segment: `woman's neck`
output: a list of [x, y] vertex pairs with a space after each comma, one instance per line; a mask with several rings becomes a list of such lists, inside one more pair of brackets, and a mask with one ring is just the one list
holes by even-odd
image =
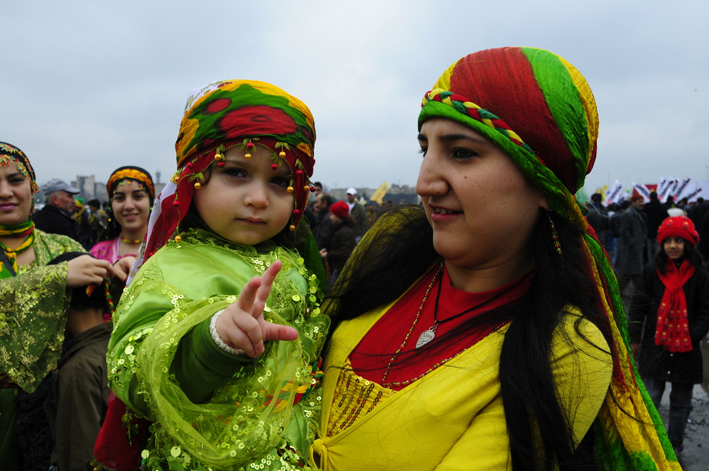
[[473, 267], [462, 267], [446, 261], [446, 268], [451, 281], [451, 285], [456, 288], [461, 290], [473, 293], [482, 292], [492, 290], [509, 283], [523, 276], [535, 268], [534, 259], [530, 254], [525, 253], [511, 259], [491, 266]]
[[122, 229], [120, 236], [122, 238], [129, 241], [140, 241], [144, 238], [147, 231], [147, 227], [141, 228], [134, 230], [126, 229]]
[[17, 238], [13, 237], [0, 237], [0, 242], [10, 249], [16, 249], [22, 245], [26, 241], [29, 236], [24, 236], [26, 237], [21, 237]]

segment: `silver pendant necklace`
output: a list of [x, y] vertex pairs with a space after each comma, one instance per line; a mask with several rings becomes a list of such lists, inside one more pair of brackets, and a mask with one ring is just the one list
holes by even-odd
[[438, 325], [453, 320], [479, 308], [480, 308], [507, 293], [516, 287], [529, 276], [533, 272], [530, 272], [521, 278], [515, 283], [506, 289], [503, 290], [490, 298], [447, 319], [439, 321], [437, 318], [438, 308], [442, 285], [444, 280], [445, 276], [441, 276], [438, 285], [434, 308], [434, 324], [429, 328], [421, 333], [416, 343], [416, 349], [423, 347], [431, 342], [435, 337]]

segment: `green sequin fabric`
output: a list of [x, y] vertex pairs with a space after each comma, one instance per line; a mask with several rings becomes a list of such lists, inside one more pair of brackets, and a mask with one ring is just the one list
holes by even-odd
[[0, 371], [20, 387], [27, 392], [33, 392], [59, 358], [64, 337], [65, 316], [70, 300], [66, 288], [67, 263], [45, 266], [49, 261], [64, 253], [72, 251], [85, 251], [79, 243], [65, 236], [48, 234], [36, 229], [36, 239], [33, 247], [36, 255], [35, 261], [28, 265], [20, 265], [17, 277], [0, 280]]
[[[154, 421], [149, 446], [141, 453], [145, 470], [173, 470], [302, 469], [319, 419], [321, 393], [313, 377], [311, 365], [318, 359], [331, 320], [320, 312], [319, 303], [322, 295], [315, 275], [307, 271], [298, 254], [273, 244], [257, 247], [236, 245], [204, 230], [192, 230], [182, 234], [181, 243], [171, 241], [146, 262], [125, 292], [114, 316], [114, 330], [108, 351], [109, 379], [114, 393], [135, 413]], [[282, 260], [283, 266], [274, 283], [265, 311], [265, 320], [297, 328], [300, 337], [294, 342], [267, 342], [265, 352], [254, 361], [243, 361], [237, 372], [204, 403], [192, 403], [182, 390], [171, 370], [180, 342], [197, 326], [236, 300], [243, 286], [255, 275], [261, 275], [275, 260]], [[298, 402], [299, 388], [311, 390]]]

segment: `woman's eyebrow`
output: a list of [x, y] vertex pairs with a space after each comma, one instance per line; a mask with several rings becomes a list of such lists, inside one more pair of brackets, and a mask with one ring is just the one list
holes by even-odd
[[438, 136], [438, 139], [442, 141], [449, 142], [460, 140], [467, 140], [479, 144], [485, 144], [489, 143], [485, 140], [476, 137], [461, 133], [452, 133], [454, 134], [449, 134]]

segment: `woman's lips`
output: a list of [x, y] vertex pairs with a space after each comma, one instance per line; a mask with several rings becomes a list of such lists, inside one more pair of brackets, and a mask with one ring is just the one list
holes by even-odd
[[11, 210], [17, 207], [17, 204], [9, 203], [2, 203], [4, 204], [0, 204], [0, 210]]
[[436, 206], [431, 206], [431, 220], [438, 222], [443, 222], [450, 221], [459, 217], [464, 213], [462, 212]]

